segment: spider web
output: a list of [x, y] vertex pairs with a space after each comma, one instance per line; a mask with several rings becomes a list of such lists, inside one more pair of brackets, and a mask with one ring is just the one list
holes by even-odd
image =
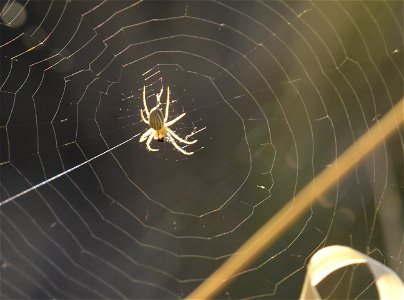
[[[7, 1], [1, 8], [1, 128], [1, 291], [1, 298], [182, 299], [200, 284], [291, 198], [390, 109], [403, 95], [403, 3], [399, 1], [309, 2], [240, 1], [234, 2], [202, 1]], [[308, 257], [320, 247], [333, 244], [348, 245], [386, 264], [403, 277], [404, 218], [403, 213], [403, 131], [388, 140], [317, 205], [295, 226], [246, 270], [238, 274], [234, 280], [218, 297], [234, 299], [298, 298]], [[184, 112], [186, 116], [171, 127], [180, 137], [197, 139], [198, 143], [185, 147], [196, 154], [185, 157], [169, 143], [152, 142], [159, 152], [149, 152], [138, 142], [140, 135], [148, 129], [140, 117], [143, 85], [147, 88], [149, 108], [155, 105], [155, 94], [167, 86], [171, 88], [170, 120]], [[364, 269], [356, 268], [337, 273], [323, 290], [325, 296], [357, 298], [375, 297], [376, 292]]]

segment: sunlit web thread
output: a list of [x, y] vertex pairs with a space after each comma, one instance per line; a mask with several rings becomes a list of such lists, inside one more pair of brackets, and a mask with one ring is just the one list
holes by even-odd
[[39, 188], [40, 187], [49, 183], [60, 177], [61, 177], [73, 171], [82, 166], [87, 164], [96, 159], [107, 153], [112, 151], [117, 148], [121, 146], [135, 138], [138, 135], [135, 135], [130, 138], [95, 156], [71, 168], [52, 177], [33, 186], [0, 202], [0, 206], [4, 205], [30, 192]]

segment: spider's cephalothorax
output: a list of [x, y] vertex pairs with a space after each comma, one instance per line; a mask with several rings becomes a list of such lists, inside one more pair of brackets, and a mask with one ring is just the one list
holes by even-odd
[[[140, 137], [139, 143], [147, 140], [146, 146], [149, 151], [157, 151], [160, 149], [151, 148], [150, 144], [153, 138], [157, 139], [160, 142], [164, 142], [164, 137], [167, 136], [169, 140], [174, 146], [177, 150], [186, 155], [192, 155], [194, 152], [187, 152], [177, 144], [175, 140], [188, 145], [193, 144], [197, 142], [197, 140], [189, 141], [181, 138], [170, 129], [169, 127], [186, 115], [183, 113], [172, 120], [167, 122], [168, 118], [169, 107], [169, 103], [170, 91], [168, 86], [167, 89], [167, 99], [166, 103], [165, 114], [161, 111], [162, 110], [158, 107], [160, 103], [160, 98], [163, 92], [163, 87], [160, 92], [161, 93], [156, 94], [158, 104], [149, 112], [146, 101], [146, 88], [144, 85], [143, 92], [143, 99], [144, 109], [145, 110], [141, 109], [141, 117], [143, 121], [151, 127]], [[144, 112], [147, 116], [145, 118]]]

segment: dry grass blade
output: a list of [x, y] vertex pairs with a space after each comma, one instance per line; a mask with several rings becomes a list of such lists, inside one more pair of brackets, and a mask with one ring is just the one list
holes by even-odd
[[262, 227], [248, 240], [220, 267], [206, 280], [187, 297], [189, 299], [206, 299], [211, 298], [227, 285], [236, 274], [250, 263], [265, 249], [272, 243], [298, 219], [319, 197], [330, 189], [361, 161], [366, 156], [370, 153], [390, 135], [398, 130], [404, 123], [404, 97], [380, 120], [375, 124], [369, 130], [334, 161], [315, 178], [292, 199], [271, 219]]
[[379, 295], [379, 299], [387, 300], [394, 299], [404, 299], [404, 289], [403, 284], [398, 276], [391, 270], [382, 264], [368, 256], [365, 255], [348, 247], [335, 245], [324, 248], [316, 252], [311, 259], [307, 269], [307, 271], [300, 299], [321, 299], [316, 287], [317, 284], [334, 271], [349, 265], [358, 264], [367, 264], [371, 273], [373, 276]]

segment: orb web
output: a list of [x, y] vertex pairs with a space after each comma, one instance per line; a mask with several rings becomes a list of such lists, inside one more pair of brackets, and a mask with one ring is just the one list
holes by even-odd
[[[216, 269], [291, 198], [390, 109], [403, 95], [403, 49], [402, 2], [357, 2], [189, 1], [8, 1], [1, 8], [1, 79], [0, 84], [1, 106], [1, 294], [8, 298], [171, 299], [184, 298]], [[398, 132], [323, 199], [296, 225], [246, 270], [240, 272], [219, 297], [238, 299], [295, 298], [299, 296], [308, 257], [319, 248], [333, 244], [345, 244], [382, 261], [403, 277], [403, 135]], [[159, 152], [149, 152], [139, 138], [147, 128], [140, 116], [143, 86], [147, 87], [147, 100], [153, 108], [159, 90], [169, 86], [171, 91], [170, 116], [187, 115], [171, 127], [180, 136], [199, 140], [186, 148], [196, 153], [185, 157], [169, 143], [152, 142]], [[355, 282], [356, 269], [348, 269], [337, 275], [339, 284], [323, 292], [331, 296], [370, 297], [376, 292], [370, 286]]]

